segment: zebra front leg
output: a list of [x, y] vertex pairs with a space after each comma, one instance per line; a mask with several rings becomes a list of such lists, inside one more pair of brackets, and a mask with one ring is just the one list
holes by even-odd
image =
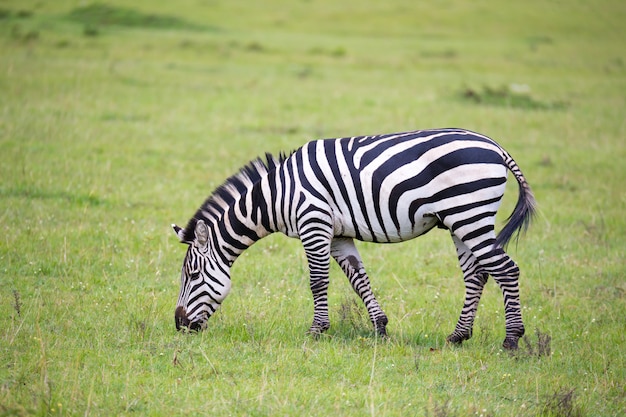
[[330, 323], [328, 309], [328, 300], [327, 291], [328, 293], [329, 280], [328, 276], [324, 277], [315, 277], [311, 276], [310, 281], [310, 287], [313, 295], [314, 311], [314, 315], [312, 324], [308, 332], [313, 335], [317, 336], [329, 329]]
[[388, 322], [387, 317], [379, 305], [372, 291], [369, 279], [367, 275], [359, 253], [352, 238], [334, 238], [331, 244], [331, 254], [336, 261], [340, 266], [349, 280], [354, 291], [359, 295], [366, 307], [371, 321], [378, 334], [382, 337], [387, 337], [386, 326]]
[[319, 233], [308, 233], [300, 236], [306, 255], [309, 267], [310, 281], [310, 286], [313, 298], [314, 308], [314, 313], [313, 322], [308, 332], [313, 335], [319, 335], [329, 329], [330, 325], [328, 306], [328, 292], [329, 280], [330, 258], [330, 242], [331, 238], [317, 232]]
[[447, 342], [460, 345], [462, 342], [471, 338], [473, 331], [473, 325], [480, 299], [485, 285], [488, 279], [488, 274], [480, 270], [477, 260], [467, 246], [456, 236], [452, 234], [452, 238], [456, 247], [460, 267], [463, 273], [466, 291], [464, 304], [458, 321], [454, 330], [446, 339]]

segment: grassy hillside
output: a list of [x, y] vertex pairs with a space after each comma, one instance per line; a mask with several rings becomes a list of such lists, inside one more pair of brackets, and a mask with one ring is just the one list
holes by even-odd
[[[248, 2], [202, 1], [162, 2], [45, 2], [0, 0], [0, 399], [0, 415], [255, 415], [616, 416], [626, 414], [626, 365], [624, 360], [626, 317], [625, 123], [626, 97], [626, 5], [620, 1], [519, 3], [442, 1], [415, 5], [413, 1], [366, 2], [321, 0]], [[440, 229], [414, 241], [396, 245], [359, 244], [377, 295], [389, 319], [389, 340], [379, 341], [371, 330], [366, 313], [338, 268], [331, 269], [331, 331], [318, 341], [305, 334], [313, 314], [306, 262], [299, 242], [274, 234], [252, 247], [233, 265], [233, 292], [203, 334], [177, 334], [173, 317], [184, 250], [168, 225], [185, 223], [212, 190], [249, 160], [265, 152], [291, 151], [310, 139], [450, 126], [469, 128], [490, 135], [512, 153], [532, 185], [542, 213], [527, 235], [509, 250], [522, 269], [521, 292], [527, 335], [515, 356], [503, 351], [504, 319], [501, 291], [490, 281], [480, 304], [473, 338], [458, 349], [444, 344], [463, 303], [463, 285], [450, 236]], [[515, 204], [517, 189], [510, 183], [500, 217], [502, 225]]]

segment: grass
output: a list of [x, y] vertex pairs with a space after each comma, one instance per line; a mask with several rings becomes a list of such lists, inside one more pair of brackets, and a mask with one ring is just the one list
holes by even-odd
[[94, 3], [89, 5], [75, 8], [70, 11], [67, 16], [69, 19], [88, 26], [115, 26], [144, 28], [155, 29], [172, 29], [195, 30], [200, 29], [201, 27], [172, 16], [142, 13], [130, 8], [110, 6], [105, 4]]
[[[626, 225], [624, 218], [626, 71], [624, 5], [618, 1], [568, 2], [567, 11], [549, 1], [503, 5], [492, 1], [446, 3], [445, 7], [399, 0], [381, 3], [272, 0], [264, 3], [133, 2], [102, 1], [97, 3], [4, 1], [0, 7], [0, 323], [0, 415], [179, 415], [193, 412], [238, 415], [618, 416], [626, 413], [626, 367], [624, 362]], [[292, 150], [309, 139], [448, 126], [466, 127], [492, 136], [513, 154], [533, 187], [542, 213], [527, 235], [509, 250], [522, 269], [521, 290], [527, 334], [515, 356], [500, 350], [505, 328], [501, 293], [491, 280], [480, 304], [473, 338], [459, 348], [445, 345], [445, 336], [453, 329], [462, 303], [463, 286], [450, 239], [442, 230], [400, 245], [358, 245], [389, 321], [390, 340], [377, 340], [339, 268], [331, 270], [331, 331], [316, 341], [305, 335], [313, 313], [304, 256], [298, 241], [272, 235], [250, 248], [233, 267], [233, 292], [205, 332], [194, 335], [175, 333], [173, 315], [183, 250], [168, 224], [186, 222], [210, 191], [249, 160], [268, 151]], [[516, 190], [512, 183], [503, 206], [501, 223], [514, 207]], [[480, 100], [463, 98], [470, 89]]]

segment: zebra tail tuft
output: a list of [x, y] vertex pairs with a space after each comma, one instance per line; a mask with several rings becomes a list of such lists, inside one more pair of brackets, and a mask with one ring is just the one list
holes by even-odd
[[507, 220], [507, 222], [496, 238], [495, 247], [506, 248], [514, 233], [516, 245], [522, 232], [526, 232], [531, 222], [536, 214], [537, 206], [536, 201], [530, 187], [522, 175], [513, 171], [519, 185], [519, 194], [517, 203], [512, 213]]

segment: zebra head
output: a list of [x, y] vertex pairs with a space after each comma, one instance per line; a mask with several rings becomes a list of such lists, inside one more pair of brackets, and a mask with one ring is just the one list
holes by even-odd
[[203, 220], [198, 220], [195, 224], [193, 238], [187, 234], [185, 230], [173, 224], [173, 228], [181, 242], [189, 246], [183, 262], [181, 274], [181, 287], [175, 312], [175, 322], [177, 331], [184, 327], [193, 330], [201, 330], [206, 328], [208, 319], [219, 307], [230, 291], [231, 284], [229, 270], [229, 266], [225, 265], [220, 261], [221, 257], [214, 251], [211, 235], [212, 231]]

